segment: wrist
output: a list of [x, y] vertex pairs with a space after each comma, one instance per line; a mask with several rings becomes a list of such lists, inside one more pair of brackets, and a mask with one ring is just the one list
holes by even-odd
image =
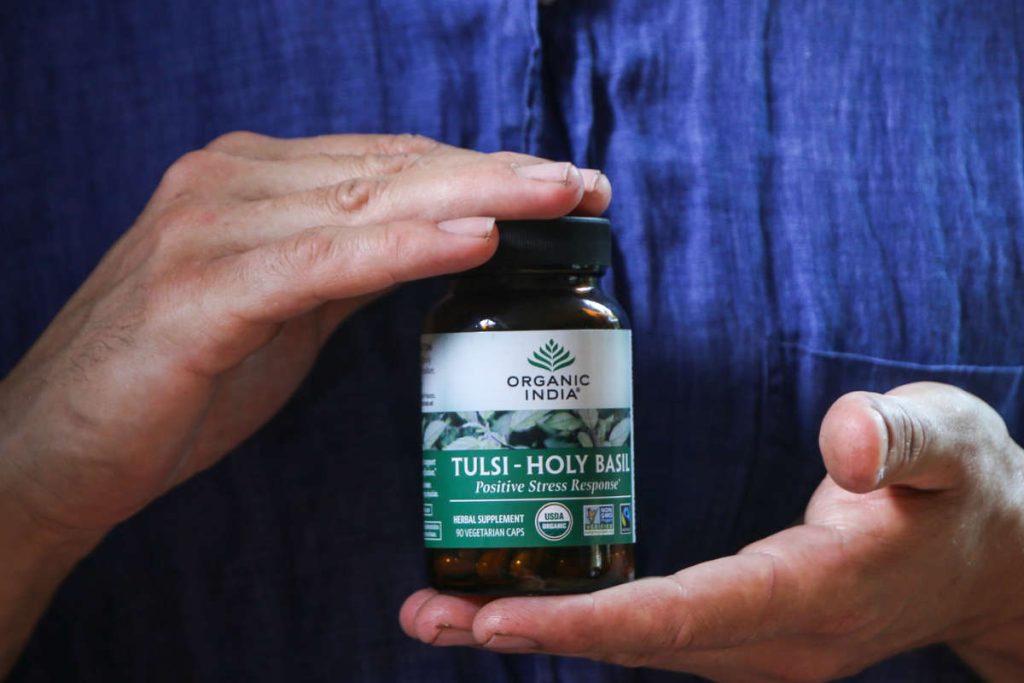
[[19, 502], [16, 495], [0, 491], [0, 548], [10, 567], [19, 565], [38, 570], [49, 568], [71, 568], [97, 545], [105, 533], [67, 528], [51, 522], [29, 510]]
[[42, 562], [52, 566], [73, 565], [92, 550], [110, 529], [102, 528], [78, 527], [63, 521], [63, 515], [49, 514], [50, 506], [45, 501], [57, 501], [57, 497], [32, 475], [33, 466], [23, 463], [19, 466], [18, 460], [40, 450], [29, 445], [31, 439], [19, 438], [19, 434], [10, 432], [5, 435], [0, 434], [0, 548], [17, 549], [19, 556], [27, 561]]
[[78, 562], [90, 552], [101, 540], [103, 533], [66, 528], [51, 522], [26, 506], [16, 478], [10, 476], [10, 454], [0, 439], [0, 636], [0, 680], [13, 666], [36, 624], [60, 584]]

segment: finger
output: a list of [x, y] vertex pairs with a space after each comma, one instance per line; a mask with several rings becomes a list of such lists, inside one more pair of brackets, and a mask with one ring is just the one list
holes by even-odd
[[412, 134], [389, 135], [367, 134], [344, 134], [326, 135], [298, 138], [278, 138], [247, 131], [237, 131], [222, 135], [209, 143], [205, 149], [253, 159], [270, 160], [296, 159], [324, 154], [339, 155], [422, 155], [437, 151], [457, 149], [426, 137]]
[[[323, 153], [315, 156], [270, 161], [223, 155], [209, 161], [210, 171], [228, 176], [224, 186], [209, 183], [208, 176], [204, 179], [203, 186], [220, 193], [224, 192], [245, 200], [258, 200], [323, 188], [356, 178], [373, 178], [398, 174], [424, 159], [421, 154], [394, 154], [340, 155]], [[579, 169], [585, 193], [573, 213], [581, 215], [599, 215], [607, 209], [611, 199], [611, 184], [603, 173], [595, 169]], [[516, 165], [536, 165], [548, 162], [540, 158], [508, 153], [506, 157], [515, 158]], [[460, 163], [461, 156], [447, 155], [429, 166], [437, 170]], [[229, 165], [230, 169], [222, 173], [213, 167], [218, 161]], [[471, 153], [481, 160], [486, 155]]]
[[251, 248], [300, 233], [312, 225], [358, 226], [417, 219], [443, 221], [464, 216], [494, 216], [500, 219], [549, 218], [567, 214], [577, 206], [583, 195], [582, 177], [577, 169], [566, 161], [522, 166], [516, 166], [484, 158], [439, 172], [435, 169], [415, 167], [391, 177], [355, 178], [333, 186], [241, 205], [230, 209], [225, 221], [240, 228], [228, 231], [236, 249]]
[[300, 138], [277, 138], [247, 131], [236, 131], [220, 136], [207, 145], [206, 150], [258, 160], [300, 160], [324, 155], [341, 156], [395, 156], [410, 155], [428, 159], [435, 165], [487, 156], [512, 164], [525, 165], [543, 163], [549, 159], [515, 152], [501, 151], [488, 155], [478, 151], [448, 145], [420, 135], [408, 134], [389, 135], [385, 134], [346, 134], [324, 135]]
[[594, 169], [580, 169], [584, 187], [584, 193], [579, 203], [572, 213], [577, 215], [598, 216], [608, 209], [612, 196], [612, 187], [609, 179], [601, 171]]
[[474, 616], [489, 599], [481, 597], [470, 597], [442, 595], [431, 589], [424, 589], [410, 596], [400, 610], [400, 622], [406, 634], [428, 644], [447, 646], [452, 645], [476, 645], [472, 630]]
[[232, 160], [235, 170], [223, 186], [214, 189], [245, 200], [257, 200], [304, 192], [334, 185], [359, 177], [385, 177], [401, 172], [416, 163], [422, 157], [417, 154], [399, 154], [339, 155], [325, 154], [301, 158], [268, 161], [223, 155]]
[[[580, 168], [580, 174], [583, 179], [584, 192], [583, 197], [571, 213], [583, 216], [598, 216], [605, 212], [611, 202], [611, 181], [600, 170], [591, 168]], [[452, 165], [467, 157], [481, 157], [480, 153], [453, 146], [452, 151], [446, 151], [427, 162], [431, 167], [442, 168], [446, 165]], [[549, 159], [512, 152], [496, 152], [488, 157], [516, 166], [528, 166], [549, 163]]]
[[199, 374], [213, 376], [235, 365], [276, 334], [276, 326], [329, 301], [369, 295], [402, 282], [468, 269], [481, 264], [493, 255], [498, 240], [493, 239], [494, 218], [467, 218], [448, 222], [411, 221], [353, 228], [319, 227], [260, 248], [207, 263], [183, 285], [183, 292], [170, 283], [153, 296], [168, 305], [161, 337], [165, 351]]
[[481, 608], [473, 624], [477, 642], [493, 650], [538, 651], [580, 656], [626, 664], [664, 665], [669, 658], [677, 666], [690, 653], [730, 647], [773, 638], [808, 627], [807, 619], [828, 619], [827, 605], [835, 603], [835, 590], [846, 588], [841, 570], [847, 560], [829, 529], [821, 527], [798, 527], [773, 536], [771, 545], [755, 547], [740, 555], [701, 564], [668, 577], [646, 579], [585, 595], [499, 599]]
[[166, 171], [154, 196], [157, 200], [172, 201], [184, 196], [202, 197], [223, 205], [225, 199], [258, 200], [304, 192], [341, 183], [359, 177], [384, 177], [397, 174], [422, 160], [420, 154], [322, 154], [292, 159], [261, 159], [237, 156], [208, 148], [190, 152], [180, 158]]
[[[602, 214], [609, 206], [612, 196], [612, 190], [610, 180], [599, 169], [579, 168], [584, 188], [584, 195], [572, 213], [577, 215], [596, 216]], [[502, 151], [491, 154], [491, 158], [517, 165], [532, 165], [549, 162], [549, 159], [514, 152]], [[456, 157], [457, 151], [440, 157], [433, 163], [443, 164]], [[467, 150], [456, 150], [462, 152]]]
[[854, 392], [841, 397], [830, 409], [823, 420], [819, 438], [822, 454], [830, 476], [842, 487], [858, 493], [896, 484], [923, 490], [945, 490], [958, 487], [970, 472], [986, 465], [984, 454], [1002, 454], [1009, 439], [1004, 422], [987, 404], [971, 394], [952, 386], [934, 383], [917, 383], [897, 388], [884, 395], [866, 392]]
[[431, 588], [425, 588], [414, 593], [407, 598], [400, 609], [399, 616], [399, 622], [404, 632], [409, 636], [413, 638], [419, 638], [416, 626], [416, 616], [421, 606], [434, 596], [438, 595], [437, 591]]
[[[239, 131], [223, 135], [211, 142], [205, 149], [255, 160], [287, 161], [321, 157], [351, 157], [360, 156], [422, 158], [429, 155], [440, 163], [451, 159], [482, 156], [480, 152], [450, 146], [422, 136], [408, 134], [396, 135], [377, 135], [357, 134], [327, 135], [289, 139], [276, 138], [251, 132]], [[611, 187], [607, 177], [593, 169], [583, 169], [585, 194], [575, 212], [584, 215], [598, 215], [606, 210], [611, 197]], [[517, 165], [532, 165], [547, 162], [544, 158], [507, 151], [491, 155]], [[265, 194], [273, 196], [286, 193], [285, 189]], [[364, 172], [358, 175], [373, 176], [380, 173]]]

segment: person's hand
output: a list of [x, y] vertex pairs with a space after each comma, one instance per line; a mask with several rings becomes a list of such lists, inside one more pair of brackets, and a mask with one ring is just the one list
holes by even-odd
[[648, 666], [696, 673], [720, 681], [818, 681], [851, 674], [894, 654], [930, 643], [947, 642], [980, 673], [995, 680], [1024, 680], [1024, 453], [1010, 437], [1001, 418], [980, 399], [948, 385], [922, 383], [903, 386], [884, 395], [856, 392], [837, 400], [821, 424], [820, 445], [829, 474], [808, 503], [804, 523], [752, 544], [735, 556], [707, 562], [666, 577], [649, 578], [591, 594], [550, 597], [503, 598], [489, 602], [419, 591], [406, 601], [399, 618], [408, 635], [436, 645], [475, 645], [502, 652], [542, 652], [586, 657], [629, 666]]
[[[137, 222], [112, 249], [0, 387], [0, 636], [0, 677], [11, 640], [24, 636], [24, 627], [10, 627], [11, 605], [23, 601], [17, 617], [24, 622], [55, 582], [24, 591], [25, 583], [44, 573], [58, 577], [106, 531], [173, 486], [214, 463], [269, 418], [292, 393], [335, 326], [369, 299], [401, 282], [472, 268], [486, 261], [496, 249], [494, 219], [555, 217], [571, 212], [598, 214], [608, 206], [611, 188], [606, 178], [597, 172], [515, 153], [479, 154], [413, 136], [344, 135], [284, 141], [250, 133], [232, 133], [173, 163]], [[59, 546], [64, 561], [48, 561]]]

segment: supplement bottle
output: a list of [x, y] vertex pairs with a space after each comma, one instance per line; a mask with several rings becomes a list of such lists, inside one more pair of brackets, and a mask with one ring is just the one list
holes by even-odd
[[555, 220], [499, 222], [499, 251], [486, 265], [455, 277], [448, 294], [429, 313], [422, 340], [423, 382], [422, 404], [424, 533], [431, 585], [446, 592], [495, 595], [588, 592], [634, 579], [635, 508], [633, 493], [631, 336], [621, 307], [600, 288], [600, 279], [611, 260], [610, 222], [599, 218], [566, 217]]

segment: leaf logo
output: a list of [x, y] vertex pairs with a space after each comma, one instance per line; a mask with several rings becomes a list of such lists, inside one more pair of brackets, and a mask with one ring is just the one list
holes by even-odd
[[556, 343], [552, 339], [537, 350], [527, 359], [529, 363], [535, 367], [552, 372], [571, 366], [576, 361], [572, 354]]

